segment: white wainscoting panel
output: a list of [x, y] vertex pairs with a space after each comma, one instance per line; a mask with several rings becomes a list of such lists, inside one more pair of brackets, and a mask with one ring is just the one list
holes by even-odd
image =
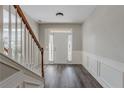
[[100, 73], [101, 71], [100, 76], [101, 80], [105, 82], [109, 87], [123, 87], [123, 72], [122, 72], [107, 65], [103, 63], [101, 65], [101, 69]]
[[88, 56], [88, 64], [87, 64], [90, 71], [90, 73], [91, 71], [96, 78], [98, 72], [97, 71], [98, 67], [97, 69], [97, 64], [98, 64], [96, 59], [92, 58], [89, 58]]
[[110, 59], [98, 56], [95, 55], [87, 52], [83, 52], [83, 58], [82, 56], [83, 63], [82, 63], [83, 65], [94, 77], [103, 87], [108, 87], [123, 88], [124, 86], [124, 63], [120, 62], [114, 61]]

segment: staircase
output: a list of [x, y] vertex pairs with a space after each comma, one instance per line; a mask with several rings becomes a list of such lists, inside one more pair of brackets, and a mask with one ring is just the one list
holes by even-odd
[[28, 22], [22, 10], [19, 5], [9, 6], [2, 6], [1, 4], [0, 9], [0, 87], [3, 88], [30, 88], [37, 88], [44, 87], [44, 78], [43, 59], [43, 49], [39, 43]]

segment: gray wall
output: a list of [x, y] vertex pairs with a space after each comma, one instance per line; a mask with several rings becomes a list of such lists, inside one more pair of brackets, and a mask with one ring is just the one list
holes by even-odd
[[30, 24], [31, 27], [37, 39], [39, 40], [39, 34], [38, 36], [39, 32], [39, 24], [29, 16], [25, 13], [27, 19], [29, 24]]
[[46, 36], [45, 33], [46, 29], [53, 28], [57, 28], [62, 29], [71, 28], [73, 33], [73, 50], [80, 50], [78, 51], [82, 50], [82, 35], [81, 28], [81, 24], [42, 24], [41, 26], [40, 24], [40, 29], [39, 36], [41, 45], [45, 46], [45, 40], [46, 42], [45, 37]]
[[97, 6], [95, 12], [86, 20], [82, 26], [83, 36], [83, 51], [84, 51], [95, 54], [96, 55], [109, 58], [115, 60], [122, 62], [124, 62], [124, 6]]

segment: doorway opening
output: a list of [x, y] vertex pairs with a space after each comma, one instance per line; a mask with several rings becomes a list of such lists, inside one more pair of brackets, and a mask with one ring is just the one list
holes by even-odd
[[60, 62], [60, 64], [63, 63], [67, 64], [65, 63], [72, 61], [72, 30], [61, 30], [63, 31], [56, 30], [52, 30], [51, 32], [50, 30], [49, 37], [49, 47], [48, 51], [49, 49], [48, 53], [49, 57], [48, 60], [51, 62], [59, 64]]

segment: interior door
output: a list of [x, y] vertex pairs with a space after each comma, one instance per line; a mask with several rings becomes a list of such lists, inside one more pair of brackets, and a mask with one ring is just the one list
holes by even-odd
[[52, 36], [54, 36], [53, 40], [54, 46], [54, 63], [59, 63], [57, 64], [65, 63], [66, 64], [68, 57], [68, 34], [66, 33], [54, 33], [54, 35]]

